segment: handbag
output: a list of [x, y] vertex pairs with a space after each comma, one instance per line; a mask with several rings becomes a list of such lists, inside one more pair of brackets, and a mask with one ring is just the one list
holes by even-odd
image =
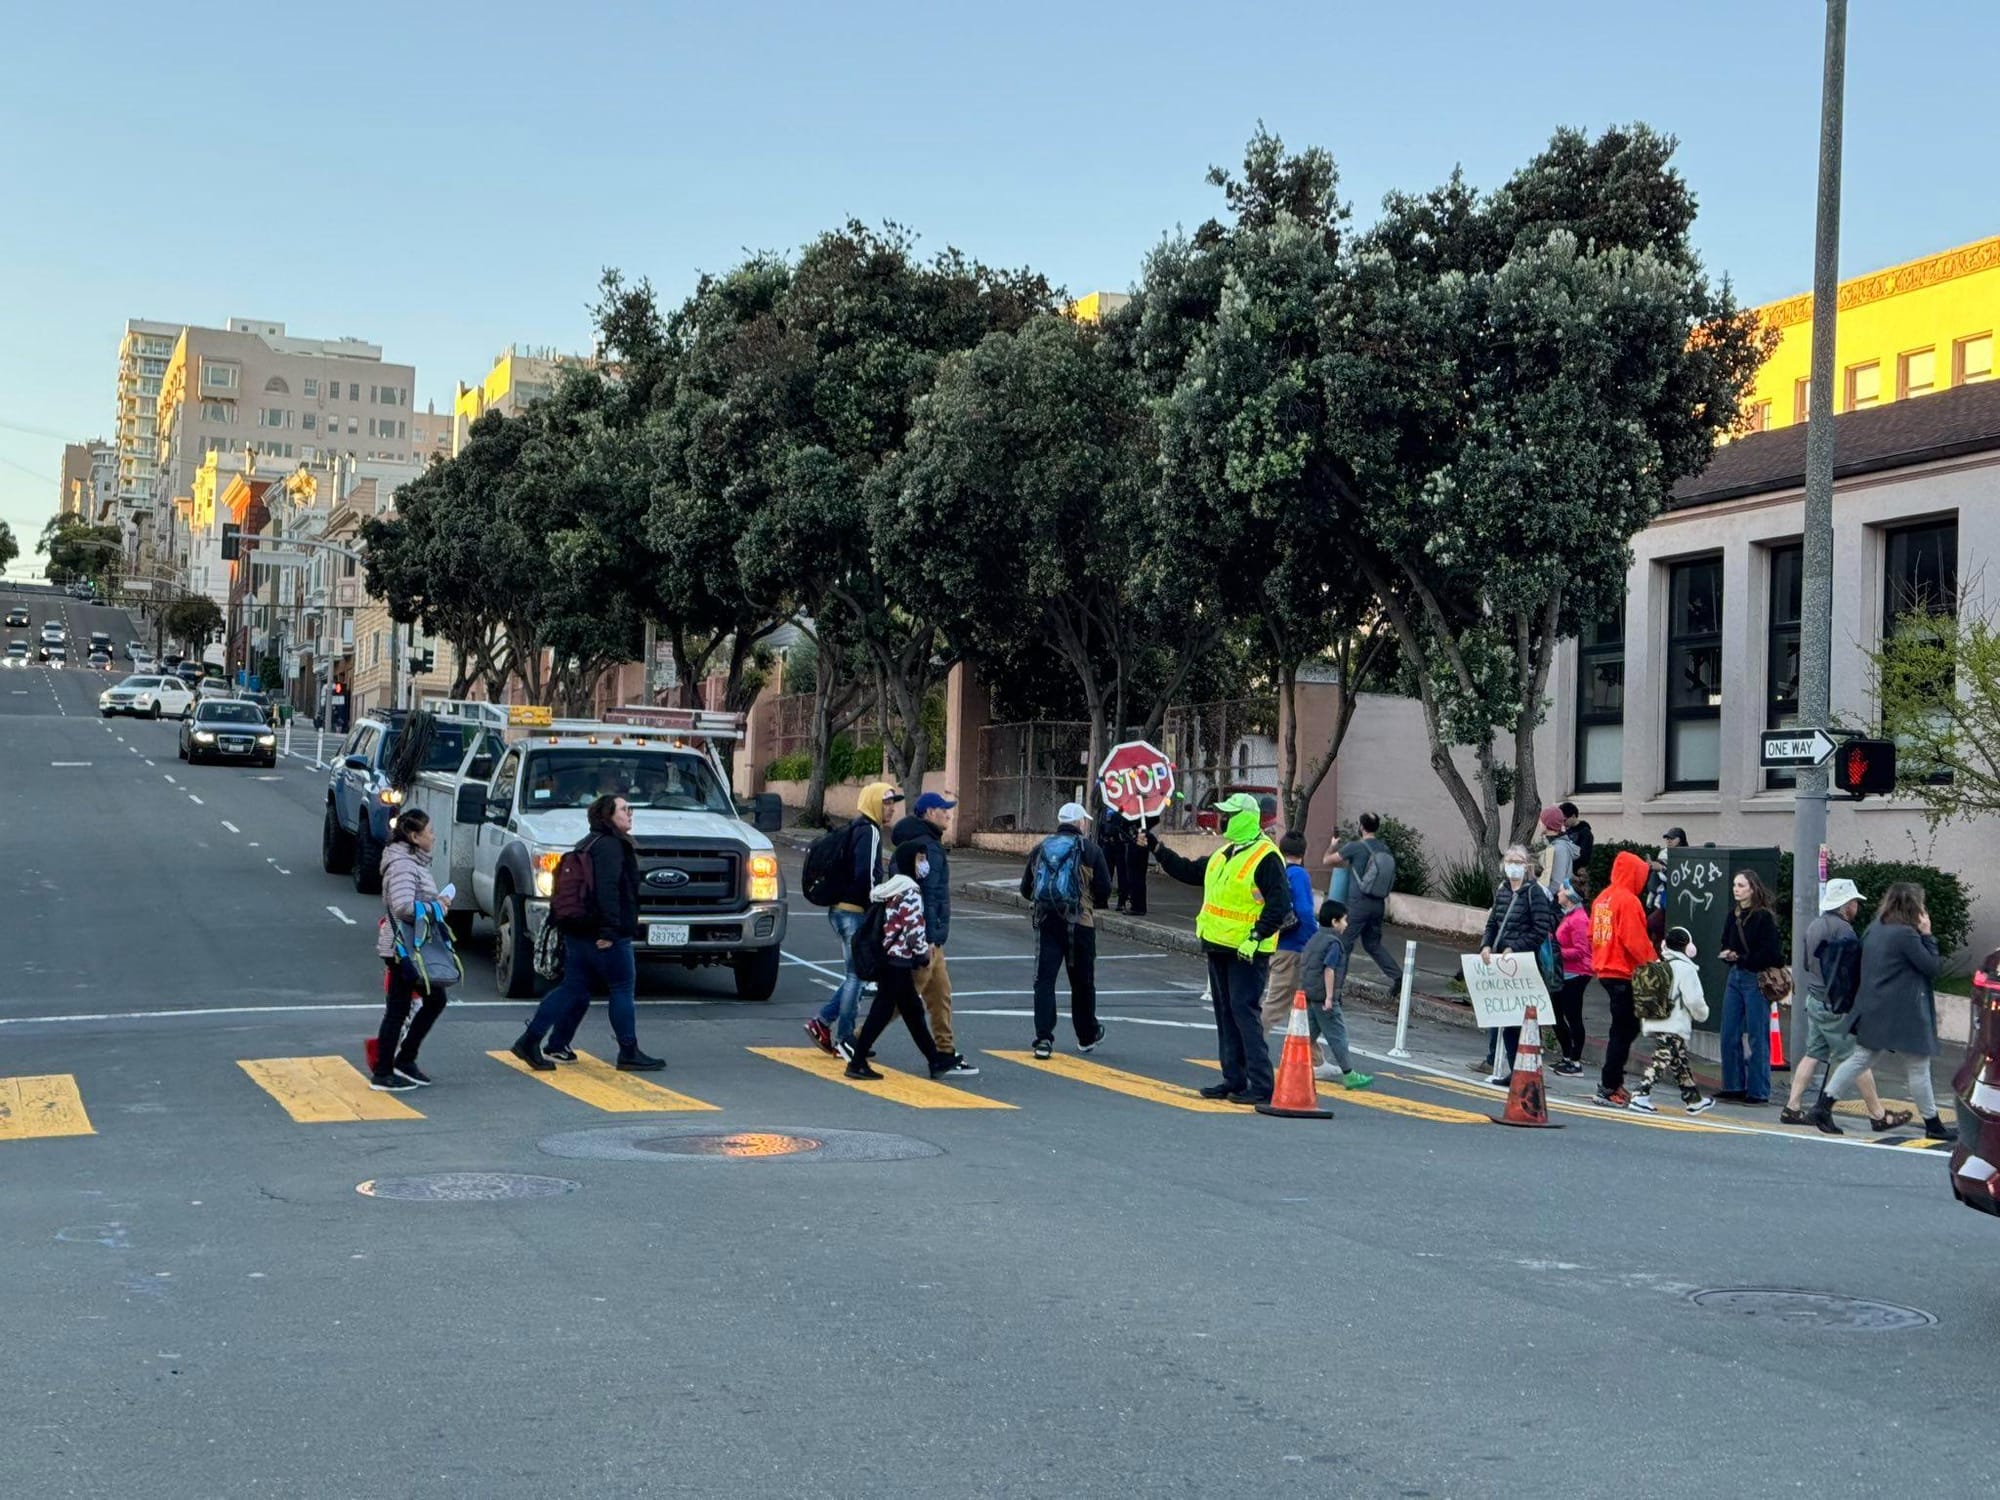
[[445, 990], [461, 982], [464, 972], [440, 906], [419, 902], [415, 907], [413, 926], [407, 929], [391, 915], [396, 955], [413, 988], [424, 993]]
[[1779, 965], [1759, 971], [1757, 981], [1760, 991], [1767, 1002], [1778, 1004], [1789, 1004], [1793, 986], [1791, 969], [1787, 966]]

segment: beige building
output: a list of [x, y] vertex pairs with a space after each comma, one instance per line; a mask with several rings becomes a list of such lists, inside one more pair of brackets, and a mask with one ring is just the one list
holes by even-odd
[[453, 453], [454, 418], [448, 413], [438, 414], [432, 402], [424, 413], [413, 413], [410, 419], [410, 457], [414, 462], [427, 463], [432, 457], [449, 458]]
[[562, 354], [552, 348], [511, 345], [496, 358], [490, 372], [475, 386], [459, 383], [454, 400], [451, 454], [462, 451], [471, 424], [491, 411], [507, 416], [519, 415], [530, 404], [550, 394], [560, 370], [565, 365], [586, 366], [591, 362], [580, 356]]
[[61, 463], [58, 514], [93, 524], [110, 520], [117, 493], [117, 463], [115, 446], [99, 438], [89, 442], [65, 444]]
[[143, 576], [154, 568], [152, 527], [157, 454], [157, 402], [167, 367], [183, 329], [181, 324], [129, 319], [120, 343], [116, 390], [114, 443], [117, 518], [126, 530], [128, 572]]

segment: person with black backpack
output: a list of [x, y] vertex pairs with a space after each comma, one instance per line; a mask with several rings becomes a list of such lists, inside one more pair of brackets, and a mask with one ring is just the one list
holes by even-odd
[[904, 800], [902, 792], [891, 783], [875, 782], [863, 787], [857, 798], [857, 815], [842, 829], [824, 835], [809, 849], [801, 881], [808, 900], [828, 908], [829, 922], [842, 947], [844, 972], [841, 983], [805, 1028], [816, 1046], [826, 1053], [850, 1057], [863, 983], [853, 967], [853, 942], [865, 918], [873, 888], [889, 874], [891, 846], [885, 834], [892, 815]]
[[1403, 970], [1384, 943], [1382, 930], [1387, 898], [1394, 888], [1397, 870], [1394, 855], [1380, 836], [1380, 815], [1366, 811], [1359, 816], [1359, 837], [1342, 843], [1337, 840], [1328, 853], [1328, 861], [1335, 867], [1351, 871], [1346, 900], [1352, 937], [1349, 947], [1362, 946], [1385, 976], [1393, 990], [1401, 987]]
[[1111, 885], [1109, 868], [1103, 849], [1088, 836], [1089, 814], [1082, 805], [1070, 801], [1058, 810], [1059, 829], [1029, 852], [1020, 885], [1020, 894], [1031, 902], [1031, 920], [1037, 936], [1037, 957], [1034, 984], [1035, 1058], [1046, 1059], [1052, 1055], [1057, 1014], [1054, 985], [1058, 969], [1068, 972], [1072, 1021], [1081, 1052], [1092, 1051], [1106, 1034], [1095, 1013], [1095, 948], [1094, 912], [1109, 900]]
[[[1815, 1075], [1822, 1067], [1830, 1075], [1857, 1045], [1848, 1028], [1859, 987], [1861, 945], [1853, 927], [1864, 897], [1851, 879], [1838, 878], [1827, 881], [1820, 904], [1820, 914], [1806, 929], [1803, 966], [1805, 1038], [1801, 1056], [1795, 1060], [1788, 1100], [1779, 1117], [1783, 1124], [1811, 1124], [1812, 1114], [1805, 1101]], [[1911, 1111], [1884, 1109], [1871, 1069], [1859, 1073], [1855, 1082], [1876, 1133], [1910, 1123], [1914, 1117]]]
[[[636, 1034], [636, 963], [633, 944], [638, 932], [638, 858], [631, 836], [632, 806], [622, 795], [602, 795], [592, 802], [587, 813], [590, 834], [558, 864], [549, 920], [560, 923], [564, 937], [564, 968], [562, 980], [545, 995], [529, 1024], [510, 1049], [515, 1057], [535, 1071], [554, 1071], [552, 1056], [575, 1062], [571, 1042], [589, 1007], [594, 984], [607, 990], [609, 1018], [618, 1043], [616, 1069], [631, 1072], [660, 1070], [665, 1062], [640, 1051]], [[546, 1053], [541, 1044], [545, 1035], [551, 1041]]]

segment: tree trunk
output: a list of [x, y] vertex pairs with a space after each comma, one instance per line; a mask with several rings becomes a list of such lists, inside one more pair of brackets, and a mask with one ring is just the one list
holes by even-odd
[[1517, 670], [1521, 675], [1524, 711], [1515, 729], [1515, 790], [1511, 838], [1524, 842], [1532, 837], [1541, 808], [1535, 735], [1541, 719], [1541, 705], [1556, 646], [1562, 592], [1558, 589], [1545, 604], [1538, 634], [1529, 630], [1524, 616], [1517, 630]]
[[1281, 813], [1287, 830], [1303, 830], [1305, 802], [1300, 795], [1301, 780], [1298, 763], [1297, 693], [1298, 665], [1281, 660], [1278, 671], [1282, 737], [1279, 751], [1282, 770], [1279, 787]]

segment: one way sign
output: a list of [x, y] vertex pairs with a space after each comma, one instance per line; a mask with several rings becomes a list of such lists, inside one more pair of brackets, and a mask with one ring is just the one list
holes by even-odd
[[1773, 769], [1817, 766], [1827, 760], [1838, 746], [1823, 730], [1815, 729], [1804, 733], [1792, 730], [1765, 731], [1761, 738], [1761, 763], [1764, 768]]

